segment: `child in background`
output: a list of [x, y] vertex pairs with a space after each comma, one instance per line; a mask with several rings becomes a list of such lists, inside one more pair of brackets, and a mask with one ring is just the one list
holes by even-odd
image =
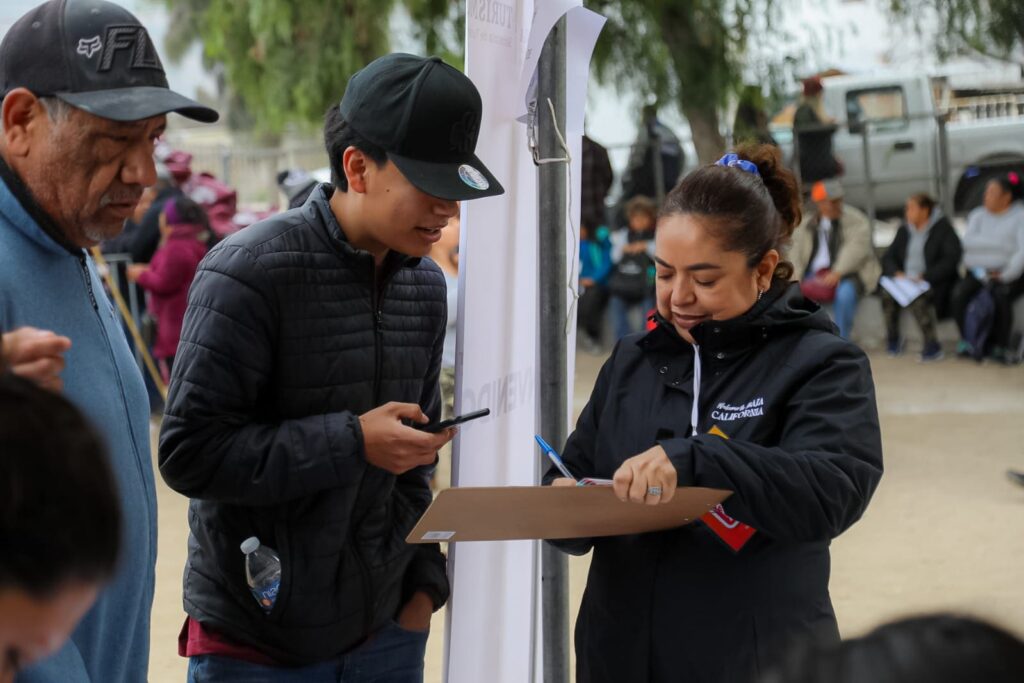
[[[654, 307], [654, 263], [653, 259], [654, 237], [658, 210], [655, 201], [643, 196], [636, 196], [626, 204], [625, 211], [628, 224], [628, 230], [620, 230], [612, 235], [612, 259], [615, 264], [608, 282], [611, 312], [616, 338], [644, 329], [644, 315]], [[641, 318], [638, 322], [630, 318]]]
[[160, 217], [161, 242], [150, 264], [134, 264], [128, 267], [128, 277], [148, 292], [150, 300], [149, 308], [157, 322], [157, 337], [152, 354], [159, 362], [164, 381], [168, 381], [176, 352], [187, 304], [188, 291], [200, 262], [206, 254], [210, 229], [207, 217], [203, 208], [186, 196], [177, 196], [166, 201]]
[[603, 349], [602, 341], [604, 324], [604, 314], [608, 299], [607, 282], [612, 269], [611, 243], [607, 226], [602, 225], [592, 230], [588, 225], [581, 225], [578, 319], [581, 330], [581, 344], [590, 353], [600, 353]]

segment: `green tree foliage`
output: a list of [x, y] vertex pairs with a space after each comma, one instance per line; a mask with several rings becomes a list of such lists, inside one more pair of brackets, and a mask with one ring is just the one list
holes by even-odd
[[[1017, 61], [1024, 70], [1024, 0], [890, 0], [889, 7], [893, 16], [915, 26], [920, 33], [934, 32], [929, 36], [934, 42], [939, 58], [969, 54], [979, 54], [1009, 61]], [[930, 19], [938, 18], [938, 26], [930, 27]]]
[[[689, 122], [700, 161], [706, 163], [714, 160], [724, 149], [725, 141], [721, 133], [720, 115], [730, 97], [739, 91], [745, 77], [751, 78], [750, 49], [751, 41], [768, 36], [778, 23], [778, 0], [586, 0], [585, 5], [607, 17], [608, 22], [595, 50], [594, 65], [599, 79], [651, 95], [662, 101], [674, 98]], [[764, 64], [765, 68], [774, 73], [774, 66]], [[768, 78], [763, 72], [758, 78]]]
[[[179, 58], [196, 41], [202, 42], [206, 64], [220, 79], [230, 101], [242, 102], [250, 117], [232, 116], [232, 121], [253, 121], [260, 131], [279, 131], [289, 122], [319, 123], [326, 108], [340, 96], [351, 74], [370, 60], [390, 51], [389, 20], [396, 6], [407, 14], [426, 53], [442, 55], [453, 64], [462, 65], [466, 0], [168, 0], [156, 0], [165, 4], [172, 13], [172, 28], [164, 46], [170, 59]], [[675, 99], [690, 124], [701, 161], [715, 159], [725, 147], [719, 118], [729, 97], [738, 91], [745, 77], [751, 79], [751, 41], [775, 30], [779, 0], [586, 0], [584, 4], [610, 19], [595, 50], [595, 71], [599, 79], [663, 101]], [[762, 83], [774, 67], [765, 64], [753, 77]], [[773, 60], [784, 61], [775, 49]], [[784, 41], [775, 33], [776, 46]]]
[[170, 58], [180, 57], [195, 41], [201, 41], [206, 65], [216, 72], [222, 70], [223, 80], [245, 105], [258, 129], [265, 131], [279, 131], [289, 122], [318, 123], [331, 103], [339, 99], [351, 74], [389, 49], [388, 20], [395, 0], [162, 0], [172, 13], [174, 30], [169, 33], [165, 47]]

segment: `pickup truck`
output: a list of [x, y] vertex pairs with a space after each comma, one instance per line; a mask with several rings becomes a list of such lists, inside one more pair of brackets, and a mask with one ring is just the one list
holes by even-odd
[[[939, 81], [934, 82], [927, 75], [893, 75], [835, 76], [822, 79], [824, 108], [838, 126], [833, 139], [833, 152], [845, 168], [841, 179], [848, 202], [866, 210], [873, 203], [876, 214], [889, 215], [900, 212], [908, 195], [924, 191], [941, 198], [940, 170], [945, 164], [948, 189], [955, 213], [965, 212], [981, 204], [985, 184], [993, 176], [1015, 170], [1024, 179], [1024, 92], [1010, 92], [998, 96], [952, 99]], [[787, 159], [792, 159], [792, 126], [775, 124], [771, 128]], [[873, 198], [869, 197], [862, 130], [868, 125], [868, 157]], [[940, 115], [946, 119], [944, 136], [940, 135]], [[946, 155], [940, 154], [944, 138]]]

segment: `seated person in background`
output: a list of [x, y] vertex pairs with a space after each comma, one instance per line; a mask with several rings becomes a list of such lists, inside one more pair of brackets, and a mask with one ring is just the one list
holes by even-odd
[[582, 344], [589, 352], [600, 353], [603, 347], [602, 340], [605, 320], [604, 315], [608, 300], [608, 279], [612, 269], [612, 248], [608, 228], [604, 225], [595, 228], [581, 223], [578, 317]]
[[792, 653], [785, 665], [771, 671], [761, 679], [762, 683], [927, 683], [1016, 683], [1024, 680], [1024, 642], [1004, 630], [974, 619], [947, 615], [935, 615], [901, 620], [880, 627], [860, 638], [839, 642], [806, 646]]
[[794, 275], [800, 282], [805, 296], [819, 303], [834, 303], [834, 319], [843, 338], [850, 338], [859, 297], [873, 293], [882, 271], [873, 249], [871, 225], [866, 215], [856, 208], [844, 205], [842, 187], [836, 180], [816, 182], [811, 193], [817, 209], [794, 232], [788, 256], [794, 267]]
[[[923, 362], [939, 360], [943, 355], [936, 333], [936, 321], [948, 314], [950, 296], [957, 279], [962, 249], [959, 239], [950, 223], [930, 196], [921, 192], [910, 197], [905, 204], [905, 224], [901, 226], [882, 260], [883, 274], [897, 280], [905, 278], [915, 282], [927, 282], [931, 288], [908, 305], [921, 331], [925, 342], [920, 358]], [[885, 316], [888, 352], [892, 355], [901, 354], [905, 343], [900, 334], [900, 315], [902, 307], [884, 287], [879, 290]]]
[[[963, 259], [967, 275], [954, 289], [952, 307], [962, 338], [957, 350], [958, 355], [970, 355], [975, 352], [978, 359], [985, 350], [996, 360], [1005, 360], [1013, 324], [1012, 304], [1024, 291], [1024, 204], [1013, 199], [1020, 188], [1020, 179], [1016, 175], [990, 180], [986, 188], [983, 205], [970, 213], [963, 243]], [[965, 323], [967, 308], [973, 298], [985, 286], [989, 288], [996, 307], [987, 349], [974, 349], [965, 337]]]
[[94, 602], [99, 589], [113, 574], [119, 551], [121, 514], [112, 474], [98, 435], [66, 399], [25, 379], [3, 371], [3, 360], [0, 356], [0, 683], [10, 683], [20, 669], [55, 652], [65, 643], [78, 622]]
[[[644, 328], [643, 320], [654, 305], [654, 264], [653, 257], [655, 228], [658, 212], [657, 203], [645, 196], [634, 196], [625, 206], [627, 229], [615, 231], [611, 236], [611, 258], [614, 265], [608, 280], [612, 321], [616, 340]], [[641, 320], [638, 325], [633, 319], [638, 309]]]
[[183, 195], [167, 200], [160, 215], [159, 222], [161, 242], [150, 264], [132, 264], [127, 271], [129, 279], [135, 281], [150, 294], [149, 308], [157, 321], [157, 339], [152, 353], [160, 364], [164, 382], [168, 382], [177, 348], [187, 304], [188, 291], [199, 265], [207, 251], [206, 243], [211, 231], [204, 208]]

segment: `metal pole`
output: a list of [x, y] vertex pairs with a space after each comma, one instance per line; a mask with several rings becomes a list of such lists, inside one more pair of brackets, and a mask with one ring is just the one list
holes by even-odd
[[874, 192], [874, 184], [872, 176], [869, 135], [870, 121], [865, 120], [862, 125], [862, 146], [864, 166], [864, 178], [866, 186], [866, 198], [867, 204], [865, 208], [869, 219], [872, 237], [874, 236], [874, 228], [876, 216]]
[[[560, 449], [567, 436], [567, 275], [566, 252], [567, 176], [565, 163], [544, 163], [538, 169], [539, 212], [540, 396], [540, 432], [549, 443]], [[566, 556], [548, 544], [541, 543], [543, 654], [544, 683], [568, 683], [568, 568]], [[542, 160], [568, 157], [556, 133], [548, 100], [554, 105], [557, 126], [564, 137], [566, 128], [566, 19], [562, 17], [547, 38], [539, 60], [537, 104], [538, 151]]]
[[947, 124], [948, 113], [938, 115], [938, 146], [940, 203], [946, 216], [952, 219], [954, 208], [953, 194], [951, 186]]

